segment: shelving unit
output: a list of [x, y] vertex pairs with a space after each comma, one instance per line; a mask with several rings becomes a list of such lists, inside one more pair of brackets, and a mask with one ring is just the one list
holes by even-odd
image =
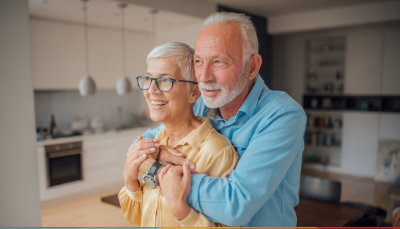
[[309, 167], [313, 165], [317, 166], [319, 168], [328, 168], [334, 167], [339, 168], [341, 163], [341, 155], [342, 150], [341, 146], [342, 140], [342, 133], [343, 113], [339, 111], [326, 111], [305, 109], [308, 118], [307, 122], [307, 126], [304, 137], [305, 145], [303, 156], [303, 163]]
[[321, 38], [309, 39], [306, 43], [306, 57], [305, 88], [305, 92], [313, 94], [342, 94], [344, 90], [345, 56], [346, 50], [346, 42], [345, 37], [327, 37]]

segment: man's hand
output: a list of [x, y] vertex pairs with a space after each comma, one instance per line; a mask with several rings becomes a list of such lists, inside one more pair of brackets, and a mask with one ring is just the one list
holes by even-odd
[[168, 164], [177, 165], [183, 166], [186, 161], [189, 163], [190, 169], [194, 170], [195, 168], [195, 164], [185, 159], [184, 158], [184, 154], [181, 153], [175, 149], [171, 147], [167, 146], [164, 146], [160, 148], [160, 150], [158, 160], [164, 164]]
[[394, 227], [398, 227], [400, 226], [399, 222], [400, 218], [400, 210], [398, 210], [392, 220], [392, 226]]
[[167, 201], [169, 207], [173, 215], [179, 220], [183, 220], [188, 216], [190, 212], [190, 208], [187, 202], [187, 198], [189, 194], [191, 187], [191, 178], [190, 173], [191, 173], [189, 165], [186, 162], [183, 166], [174, 166], [168, 165], [161, 170], [158, 177], [160, 182], [160, 186], [163, 193]]
[[[175, 149], [171, 147], [165, 146], [159, 147], [158, 160], [161, 162], [166, 165], [169, 164], [178, 165], [182, 166], [186, 162], [188, 162], [191, 169], [193, 173], [196, 173], [195, 169], [196, 167], [194, 163], [189, 161], [184, 158], [184, 154], [181, 153]], [[156, 161], [154, 157], [154, 154], [151, 154], [151, 158], [150, 155], [139, 167], [139, 173], [143, 175], [148, 172], [151, 167], [154, 163]]]

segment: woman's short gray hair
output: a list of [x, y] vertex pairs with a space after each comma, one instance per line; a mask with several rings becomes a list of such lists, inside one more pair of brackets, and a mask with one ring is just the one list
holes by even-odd
[[[150, 59], [157, 58], [168, 58], [176, 65], [180, 68], [181, 74], [185, 80], [197, 82], [194, 71], [193, 62], [194, 49], [188, 45], [184, 43], [178, 42], [172, 42], [170, 43], [166, 43], [162, 45], [155, 47], [148, 55], [146, 61], [147, 65]], [[192, 85], [191, 83], [187, 83], [188, 91], [189, 92]]]
[[244, 14], [229, 12], [217, 12], [208, 16], [205, 20], [203, 24], [203, 28], [211, 24], [215, 25], [229, 23], [233, 22], [234, 23], [238, 23], [241, 29], [241, 33], [243, 41], [243, 59], [244, 63], [247, 63], [251, 55], [258, 54], [258, 45], [259, 47], [257, 35], [254, 25], [250, 19], [250, 17]]

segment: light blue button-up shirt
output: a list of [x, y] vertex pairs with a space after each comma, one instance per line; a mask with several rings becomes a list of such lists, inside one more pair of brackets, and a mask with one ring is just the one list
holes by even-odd
[[[268, 89], [261, 77], [258, 76], [254, 86], [236, 115], [225, 122], [216, 111], [215, 119], [211, 121], [213, 127], [231, 141], [239, 156], [239, 162], [228, 178], [221, 178], [211, 177], [204, 174], [198, 174], [192, 175], [192, 185], [188, 200], [189, 205], [199, 212], [207, 216], [210, 220], [231, 226], [266, 227], [288, 226], [292, 227], [296, 226], [297, 220], [294, 208], [299, 202], [298, 193], [300, 182], [300, 176], [302, 153], [304, 148], [303, 137], [306, 125], [306, 116], [301, 106], [285, 93]], [[196, 103], [194, 111], [197, 116], [208, 116], [210, 109], [205, 106], [202, 97]], [[153, 138], [164, 126], [162, 125], [155, 129], [146, 131], [142, 136], [146, 138]]]

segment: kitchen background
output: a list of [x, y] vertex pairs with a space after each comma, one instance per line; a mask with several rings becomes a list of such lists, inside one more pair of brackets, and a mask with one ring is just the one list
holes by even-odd
[[[137, 87], [135, 77], [146, 72], [146, 55], [154, 46], [174, 41], [184, 42], [193, 47], [205, 17], [218, 10], [245, 12], [251, 15], [257, 29], [263, 63], [261, 74], [270, 89], [285, 91], [303, 106], [308, 116], [302, 172], [342, 181], [342, 201], [362, 202], [383, 208], [388, 212], [385, 222], [390, 222], [392, 207], [386, 193], [389, 186], [400, 175], [400, 64], [400, 0], [300, 0], [266, 0], [198, 0], [194, 1], [178, 0], [126, 0], [125, 17], [125, 36], [126, 74], [132, 86], [130, 94], [119, 96], [116, 91], [116, 82], [122, 74], [121, 9], [117, 6], [123, 1], [105, 0], [91, 0], [87, 2], [89, 73], [98, 88], [93, 96], [82, 97], [78, 89], [80, 80], [86, 75], [85, 42], [82, 1], [76, 0], [12, 0], [0, 2], [0, 85], [1, 123], [0, 140], [0, 178], [2, 184], [0, 226], [129, 226], [118, 209], [100, 202], [100, 197], [116, 193], [123, 185], [122, 173], [126, 152], [133, 139], [146, 130], [158, 125], [146, 119], [148, 112], [142, 93]], [[47, 156], [67, 149], [76, 158], [69, 168], [76, 168], [62, 184], [51, 185], [50, 173], [49, 164], [58, 163]], [[49, 136], [52, 114], [60, 137], [53, 139]], [[21, 192], [27, 187], [33, 187], [29, 193]], [[20, 219], [21, 211], [30, 216]], [[68, 136], [77, 131], [85, 135]], [[17, 207], [29, 203], [23, 210]], [[33, 132], [39, 129], [36, 138]], [[157, 14], [150, 13], [157, 8]]]

